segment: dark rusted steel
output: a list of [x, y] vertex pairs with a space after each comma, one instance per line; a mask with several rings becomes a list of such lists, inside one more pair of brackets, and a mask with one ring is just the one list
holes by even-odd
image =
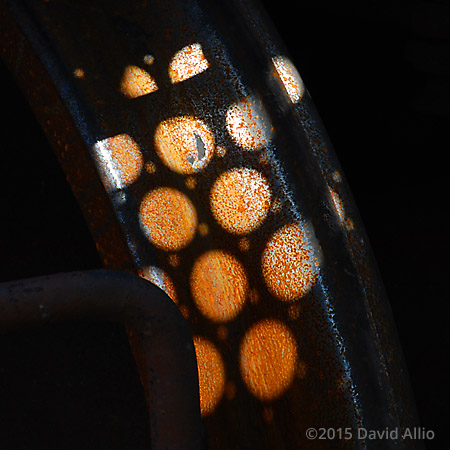
[[[18, 2], [3, 0], [1, 37], [4, 58], [26, 93], [54, 148], [84, 212], [106, 267], [134, 272], [158, 284], [173, 298], [190, 324], [199, 363], [200, 401], [211, 449], [378, 448], [379, 442], [357, 438], [356, 430], [402, 429], [417, 425], [416, 414], [389, 305], [344, 176], [316, 110], [298, 72], [259, 4], [253, 1], [82, 1]], [[352, 439], [309, 440], [305, 432], [309, 428], [352, 429]], [[385, 448], [420, 448], [420, 442], [400, 438], [383, 443]]]
[[146, 392], [150, 416], [151, 449], [203, 450], [206, 446], [200, 412], [197, 370], [194, 347], [187, 323], [170, 298], [158, 287], [136, 276], [115, 271], [97, 270], [99, 271], [76, 272], [16, 281], [0, 284], [0, 334], [68, 320], [94, 320], [115, 321], [123, 324], [129, 330], [141, 380]]

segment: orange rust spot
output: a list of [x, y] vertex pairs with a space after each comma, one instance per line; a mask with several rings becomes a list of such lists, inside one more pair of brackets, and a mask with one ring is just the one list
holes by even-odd
[[258, 290], [254, 288], [250, 290], [249, 295], [249, 299], [252, 304], [256, 304], [259, 302], [260, 296], [258, 291], [256, 291]]
[[198, 42], [185, 47], [176, 53], [169, 64], [169, 78], [173, 84], [181, 82], [186, 80], [204, 71], [209, 67], [209, 63], [203, 53], [201, 45]]
[[120, 90], [124, 96], [131, 99], [146, 95], [156, 91], [158, 87], [155, 81], [151, 75], [143, 69], [137, 66], [130, 65], [125, 68], [120, 84]]
[[147, 173], [152, 174], [154, 174], [156, 171], [156, 165], [155, 163], [151, 161], [147, 161], [144, 166]]
[[180, 258], [178, 254], [175, 253], [173, 254], [168, 255], [168, 261], [170, 265], [174, 267], [178, 267], [180, 263]]
[[210, 204], [212, 213], [214, 217], [223, 228], [229, 232], [242, 235], [250, 232], [256, 229], [264, 219], [269, 211], [271, 198], [271, 193], [268, 181], [260, 173], [253, 169], [244, 168], [230, 170], [222, 174], [216, 181], [211, 190], [210, 197]]
[[295, 320], [299, 317], [300, 313], [300, 305], [299, 307], [298, 303], [295, 303], [291, 305], [290, 304], [288, 311], [289, 316], [290, 320]]
[[201, 236], [205, 236], [208, 235], [209, 231], [209, 227], [207, 223], [200, 223], [198, 227], [198, 231]]
[[268, 144], [271, 137], [271, 128], [268, 124], [268, 120], [262, 110], [252, 98], [244, 98], [230, 107], [227, 112], [226, 116], [227, 128], [229, 133], [236, 142], [240, 146], [247, 150], [256, 150]]
[[74, 77], [78, 78], [79, 79], [84, 79], [85, 77], [85, 73], [83, 69], [81, 68], [76, 68], [73, 73]]
[[102, 154], [99, 156], [109, 163], [109, 168], [111, 179], [119, 182], [123, 186], [114, 186], [117, 187], [128, 186], [137, 180], [142, 170], [144, 164], [144, 160], [139, 146], [128, 134], [121, 134], [104, 139], [96, 144], [96, 148]]
[[140, 221], [142, 229], [149, 240], [158, 248], [168, 251], [177, 251], [189, 244], [195, 235], [197, 224], [197, 217], [195, 209], [192, 203], [184, 194], [177, 190], [172, 188], [162, 187], [154, 190], [145, 195], [140, 206]]
[[270, 238], [262, 256], [262, 269], [265, 281], [270, 292], [279, 299], [285, 301], [293, 301], [305, 295], [315, 283], [316, 275], [309, 250], [306, 245], [305, 234], [297, 224], [293, 223], [285, 226], [280, 229]]
[[297, 346], [294, 338], [290, 330], [280, 322], [272, 319], [266, 319], [254, 325], [247, 332], [240, 347], [240, 367], [243, 380], [252, 394], [261, 400], [268, 401], [278, 398], [289, 388], [294, 376], [297, 357]]
[[345, 210], [344, 204], [341, 198], [336, 191], [329, 187], [329, 190], [334, 207], [338, 215], [340, 222], [347, 231], [352, 231], [354, 228], [354, 224], [351, 219], [347, 217]]
[[269, 159], [267, 154], [265, 153], [261, 153], [258, 158], [260, 164], [263, 165], [263, 166], [268, 164], [269, 163]]
[[240, 238], [238, 242], [238, 246], [240, 251], [245, 252], [249, 250], [250, 248], [250, 242], [248, 238]]
[[187, 178], [186, 176], [185, 183], [186, 187], [191, 190], [195, 189], [197, 185], [197, 180], [192, 176], [188, 176]]
[[222, 358], [219, 352], [211, 342], [204, 338], [197, 336], [193, 338], [196, 354], [198, 368], [200, 399], [200, 404], [202, 416], [206, 416], [210, 414], [214, 411], [224, 392], [225, 382], [225, 370]]
[[304, 93], [305, 88], [302, 80], [296, 68], [292, 62], [286, 57], [280, 56], [272, 58], [272, 59], [276, 72], [286, 91], [290, 99], [294, 104], [300, 101]]
[[221, 158], [225, 156], [227, 152], [227, 149], [225, 147], [221, 146], [217, 146], [215, 150], [216, 155]]
[[333, 203], [335, 209], [340, 219], [341, 223], [344, 221], [345, 217], [345, 213], [343, 203], [340, 197], [336, 192], [336, 191], [331, 188], [329, 188], [329, 190]]
[[209, 319], [215, 322], [224, 322], [233, 319], [242, 309], [245, 301], [248, 289], [248, 283], [245, 270], [241, 263], [230, 253], [220, 250], [211, 250], [200, 256], [195, 262], [191, 274], [190, 281], [192, 296], [200, 312]]
[[280, 199], [274, 199], [272, 203], [271, 210], [271, 211], [275, 213], [279, 213], [281, 211], [282, 207], [282, 203]]
[[155, 59], [155, 57], [154, 56], [150, 54], [145, 54], [143, 58], [143, 62], [147, 65], [152, 65], [154, 63]]
[[172, 300], [176, 304], [178, 304], [178, 299], [174, 283], [168, 274], [164, 271], [158, 267], [150, 266], [151, 267], [144, 268], [139, 274], [141, 277], [151, 282], [157, 286], [165, 292]]
[[178, 173], [185, 174], [192, 174], [201, 170], [208, 164], [214, 152], [214, 139], [212, 134], [207, 126], [203, 121], [187, 116], [179, 116], [181, 117], [172, 118], [165, 120], [158, 125], [155, 132], [154, 139], [156, 150], [163, 163], [172, 170]]

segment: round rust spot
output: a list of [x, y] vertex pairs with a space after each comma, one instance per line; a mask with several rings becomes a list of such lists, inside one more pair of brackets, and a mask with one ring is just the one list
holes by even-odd
[[200, 403], [202, 417], [208, 415], [214, 411], [224, 392], [225, 382], [225, 370], [222, 358], [219, 352], [211, 342], [204, 338], [197, 336], [193, 338], [196, 354], [198, 369], [199, 381]]
[[158, 188], [145, 195], [140, 206], [140, 221], [142, 230], [150, 241], [158, 248], [168, 251], [176, 251], [181, 249], [188, 245], [195, 235], [197, 224], [197, 217], [195, 209], [192, 203], [184, 194], [177, 190], [172, 188]]
[[144, 159], [139, 145], [127, 134], [120, 134], [105, 139], [97, 143], [97, 148], [100, 153], [101, 158], [105, 161], [109, 171], [110, 179], [115, 181], [116, 188], [130, 185], [137, 180], [144, 166]]
[[120, 90], [125, 97], [132, 99], [154, 92], [159, 88], [151, 75], [143, 69], [137, 66], [131, 65], [125, 68], [120, 84]]
[[270, 401], [280, 397], [289, 387], [294, 377], [297, 358], [297, 346], [291, 331], [279, 321], [268, 319], [260, 322], [250, 328], [243, 339], [240, 350], [240, 367], [243, 380], [252, 394], [261, 400]]
[[316, 275], [306, 243], [305, 235], [297, 223], [285, 225], [270, 238], [262, 256], [262, 270], [265, 281], [270, 292], [279, 299], [285, 301], [293, 301], [305, 295], [315, 283]]
[[164, 164], [169, 168], [177, 173], [189, 175], [200, 171], [209, 163], [214, 153], [214, 139], [212, 134], [206, 124], [201, 120], [186, 116], [174, 117], [161, 122], [157, 127], [154, 136], [156, 151]]
[[231, 233], [242, 235], [255, 230], [265, 218], [270, 208], [271, 193], [268, 181], [256, 170], [247, 168], [231, 169], [224, 173], [217, 179], [210, 192], [210, 202], [211, 210], [215, 219], [224, 229]]
[[241, 310], [245, 301], [248, 289], [248, 282], [245, 270], [243, 266], [234, 256], [227, 252], [220, 250], [213, 250], [205, 253], [196, 260], [193, 267], [190, 279], [191, 290], [193, 298], [198, 308], [203, 315], [214, 322], [224, 322], [233, 319]]
[[205, 56], [199, 43], [195, 43], [185, 47], [176, 53], [170, 62], [168, 71], [170, 80], [173, 84], [181, 82], [186, 80], [206, 70], [210, 66]]
[[277, 56], [272, 59], [276, 72], [286, 91], [290, 99], [294, 104], [300, 101], [304, 94], [305, 87], [303, 82], [296, 68], [292, 62], [286, 57], [281, 56]]
[[268, 144], [271, 137], [271, 130], [268, 125], [268, 119], [259, 106], [252, 98], [244, 98], [230, 107], [227, 112], [226, 116], [227, 128], [229, 133], [236, 143], [246, 150], [256, 150]]

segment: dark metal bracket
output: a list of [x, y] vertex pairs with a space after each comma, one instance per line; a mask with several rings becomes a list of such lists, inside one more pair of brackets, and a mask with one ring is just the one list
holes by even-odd
[[172, 300], [158, 287], [136, 276], [117, 271], [98, 270], [92, 271], [66, 273], [4, 283], [0, 285], [0, 334], [67, 320], [103, 320], [120, 322], [127, 328], [130, 334], [141, 380], [145, 389], [150, 415], [151, 448], [157, 450], [169, 449], [178, 450], [198, 450], [206, 448], [200, 410], [197, 367], [194, 346], [188, 325]]

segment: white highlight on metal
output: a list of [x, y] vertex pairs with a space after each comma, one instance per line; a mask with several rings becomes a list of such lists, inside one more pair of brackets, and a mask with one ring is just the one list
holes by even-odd
[[195, 43], [184, 47], [174, 55], [169, 65], [169, 75], [170, 79], [173, 84], [181, 82], [186, 80], [208, 69], [209, 63], [204, 54], [200, 43]]
[[124, 188], [125, 186], [117, 169], [116, 164], [113, 158], [108, 146], [109, 138], [107, 138], [96, 142], [93, 147], [98, 161], [98, 166], [103, 175], [103, 181], [108, 192], [119, 190]]
[[232, 138], [242, 147], [247, 150], [257, 150], [262, 147], [267, 146], [272, 136], [272, 128], [269, 119], [262, 106], [257, 100], [251, 97], [246, 97], [230, 106], [226, 114], [227, 129]]
[[272, 58], [272, 61], [275, 67], [277, 73], [284, 87], [292, 102], [296, 103], [300, 101], [304, 93], [305, 89], [304, 84], [299, 73], [294, 65], [287, 57], [283, 56], [277, 56]]

